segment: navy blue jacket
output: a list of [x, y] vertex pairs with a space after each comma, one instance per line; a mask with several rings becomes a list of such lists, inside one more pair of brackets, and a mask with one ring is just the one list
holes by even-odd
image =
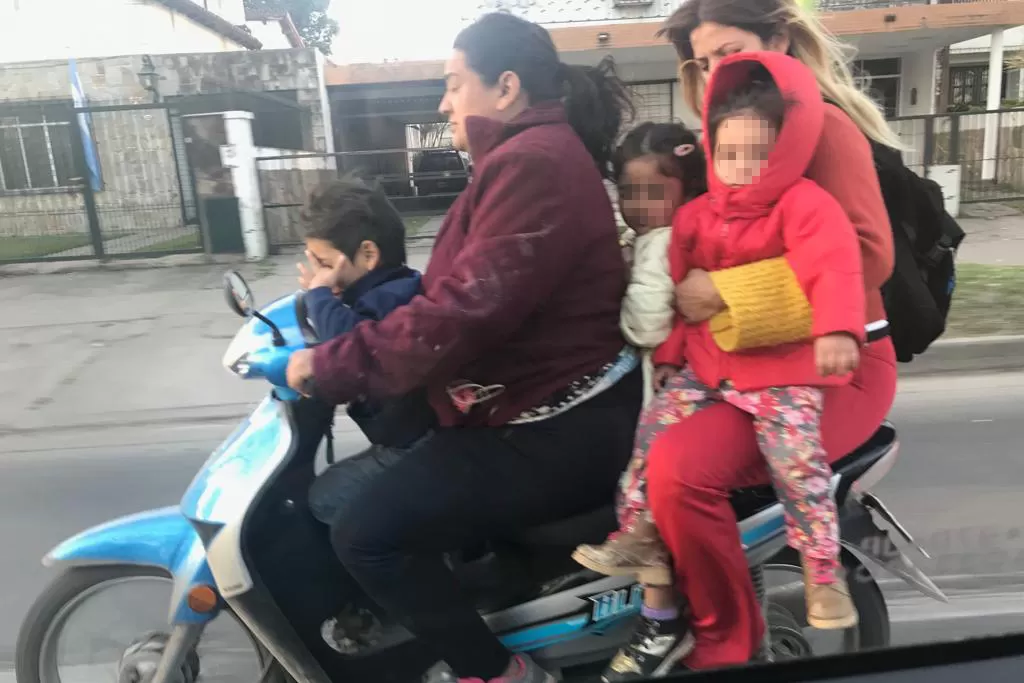
[[421, 290], [421, 273], [404, 266], [393, 268], [381, 268], [369, 272], [336, 297], [328, 286], [310, 289], [305, 296], [307, 313], [322, 343], [352, 331], [358, 323], [366, 320], [380, 321], [396, 308], [408, 304]]
[[[393, 268], [383, 268], [371, 271], [351, 285], [337, 298], [328, 286], [311, 289], [305, 295], [306, 311], [321, 342], [325, 342], [351, 332], [359, 323], [367, 320], [380, 321], [395, 309], [407, 304], [422, 291], [420, 273], [405, 266]], [[435, 424], [436, 417], [428, 402], [424, 391], [415, 391], [402, 397], [383, 400], [362, 399], [350, 402], [347, 412], [373, 444], [405, 448], [415, 442]]]

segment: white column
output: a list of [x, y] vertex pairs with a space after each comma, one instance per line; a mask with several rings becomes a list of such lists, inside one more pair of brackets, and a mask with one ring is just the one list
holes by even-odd
[[[991, 38], [986, 107], [989, 111], [999, 109], [1001, 99], [1001, 88], [1004, 53], [1004, 31], [1000, 29], [991, 34]], [[982, 180], [995, 180], [998, 133], [998, 115], [993, 114], [986, 116], [983, 151], [983, 159]]]
[[240, 219], [247, 259], [253, 261], [265, 259], [268, 255], [268, 242], [264, 224], [262, 202], [256, 160], [256, 151], [252, 134], [252, 123], [254, 116], [251, 112], [233, 111], [223, 113], [227, 144], [221, 147], [222, 164], [230, 169], [235, 193], [239, 203]]
[[[326, 86], [326, 78], [325, 71], [326, 59], [322, 53], [318, 50], [314, 49], [317, 68], [318, 86], [320, 98], [323, 123], [323, 127], [325, 138], [325, 147], [324, 152], [331, 153], [335, 153], [335, 144], [333, 127], [332, 110], [328, 93]], [[329, 160], [332, 164], [332, 169], [335, 158]]]

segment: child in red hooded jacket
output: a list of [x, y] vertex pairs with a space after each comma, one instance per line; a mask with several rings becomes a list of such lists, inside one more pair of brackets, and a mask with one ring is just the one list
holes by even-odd
[[[824, 104], [813, 74], [797, 60], [776, 53], [749, 53], [726, 60], [717, 69], [706, 93], [704, 146], [712, 167], [707, 194], [681, 207], [674, 217], [669, 259], [672, 277], [677, 283], [693, 268], [713, 272], [742, 265], [756, 270], [758, 262], [785, 255], [795, 275], [811, 307], [779, 314], [806, 318], [806, 341], [747, 348], [730, 334], [727, 314], [696, 325], [677, 318], [669, 339], [655, 352], [657, 395], [640, 420], [633, 460], [623, 478], [619, 507], [620, 529], [601, 546], [580, 546], [574, 556], [582, 565], [607, 575], [636, 575], [647, 585], [670, 585], [673, 579], [667, 552], [658, 535], [646, 504], [644, 470], [649, 447], [666, 428], [717, 402], [726, 402], [751, 415], [760, 446], [785, 509], [789, 544], [804, 558], [809, 624], [819, 628], [848, 628], [858, 621], [841, 568], [836, 506], [830, 492], [831, 469], [821, 444], [822, 387], [846, 383], [859, 362], [859, 348], [865, 341], [865, 300], [858, 239], [853, 227], [837, 200], [804, 176], [817, 144], [824, 120]], [[645, 671], [662, 671], [687, 655], [693, 639], [649, 638], [649, 663], [633, 663]], [[646, 615], [654, 621], [671, 621], [677, 614]]]

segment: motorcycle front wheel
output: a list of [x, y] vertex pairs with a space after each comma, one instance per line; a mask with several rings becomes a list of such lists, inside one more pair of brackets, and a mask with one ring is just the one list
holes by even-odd
[[[36, 600], [22, 623], [17, 642], [15, 667], [17, 683], [148, 683], [155, 672], [169, 633], [168, 614], [173, 583], [168, 573], [155, 568], [111, 565], [72, 568], [59, 575]], [[287, 679], [264, 649], [230, 611], [226, 610], [208, 625], [198, 646], [172, 676], [174, 683], [197, 683], [202, 669], [202, 682], [247, 680], [265, 683], [284, 683]], [[96, 631], [78, 642], [73, 638], [79, 625]], [[103, 598], [111, 603], [104, 608]]]

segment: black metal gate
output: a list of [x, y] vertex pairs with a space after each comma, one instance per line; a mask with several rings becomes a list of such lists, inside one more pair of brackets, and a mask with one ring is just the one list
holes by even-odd
[[908, 167], [921, 175], [927, 175], [939, 166], [959, 166], [960, 178], [960, 204], [1024, 200], [1024, 108], [988, 110], [896, 117], [889, 120], [889, 124], [908, 148], [902, 154]]
[[135, 258], [201, 251], [203, 247], [194, 190], [187, 164], [179, 114], [170, 106], [161, 104], [97, 106], [77, 108], [61, 103], [0, 104], [0, 262], [110, 258]]

